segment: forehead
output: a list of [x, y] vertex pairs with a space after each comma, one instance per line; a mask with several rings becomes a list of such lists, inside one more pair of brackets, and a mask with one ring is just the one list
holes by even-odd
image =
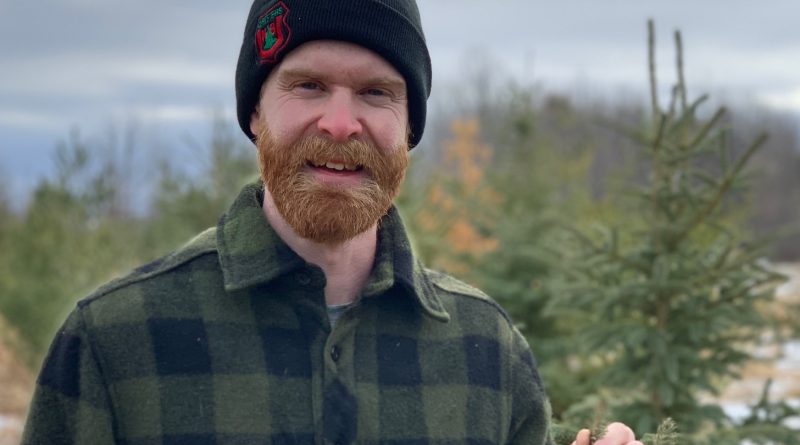
[[325, 40], [319, 40], [304, 43], [286, 55], [279, 65], [270, 75], [302, 71], [315, 73], [321, 76], [334, 77], [340, 80], [362, 80], [372, 78], [395, 82], [405, 86], [405, 81], [403, 77], [391, 64], [378, 54], [364, 47], [349, 42]]

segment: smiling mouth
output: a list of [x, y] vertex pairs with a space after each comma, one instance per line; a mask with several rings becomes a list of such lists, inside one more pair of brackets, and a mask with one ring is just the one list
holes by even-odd
[[335, 172], [354, 172], [361, 171], [364, 167], [360, 165], [346, 163], [333, 161], [329, 161], [324, 163], [320, 163], [309, 160], [306, 164], [310, 167], [317, 168], [323, 168], [330, 171]]

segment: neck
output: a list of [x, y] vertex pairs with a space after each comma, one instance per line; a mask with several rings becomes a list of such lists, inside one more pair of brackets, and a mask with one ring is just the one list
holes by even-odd
[[302, 258], [309, 263], [319, 266], [326, 275], [325, 299], [327, 304], [347, 304], [353, 302], [359, 295], [371, 271], [374, 261], [377, 242], [377, 222], [370, 229], [343, 243], [334, 245], [324, 244], [300, 237], [278, 212], [270, 192], [265, 187], [263, 210], [265, 216], [276, 232], [287, 245]]

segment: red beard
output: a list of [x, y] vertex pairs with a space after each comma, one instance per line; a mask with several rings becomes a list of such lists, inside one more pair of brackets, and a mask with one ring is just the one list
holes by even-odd
[[[256, 136], [261, 176], [274, 201], [278, 211], [299, 236], [320, 243], [331, 245], [340, 244], [368, 230], [387, 212], [398, 192], [408, 165], [407, 145], [399, 145], [386, 152], [372, 144], [357, 140], [339, 143], [320, 137], [310, 137], [288, 146], [280, 146], [267, 129]], [[333, 160], [351, 165], [357, 165], [363, 174], [358, 184], [333, 184], [320, 181], [311, 172], [312, 165], [324, 164]]]

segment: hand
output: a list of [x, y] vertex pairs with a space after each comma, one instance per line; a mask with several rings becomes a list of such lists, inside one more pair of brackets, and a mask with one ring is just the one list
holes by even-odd
[[641, 442], [636, 440], [634, 432], [627, 425], [617, 422], [609, 424], [603, 437], [595, 442], [591, 443], [591, 431], [587, 429], [583, 429], [579, 431], [572, 445], [643, 445]]

